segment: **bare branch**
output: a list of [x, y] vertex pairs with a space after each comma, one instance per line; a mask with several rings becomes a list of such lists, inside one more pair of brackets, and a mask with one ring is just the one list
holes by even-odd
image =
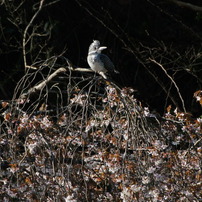
[[27, 44], [26, 38], [28, 30], [37, 16], [41, 10], [44, 2], [46, 0], [41, 0], [40, 3], [39, 7], [36, 13], [34, 14], [29, 23], [26, 27], [23, 34], [23, 55], [24, 63], [24, 67], [27, 68], [26, 52], [26, 42]]
[[180, 1], [176, 0], [167, 0], [181, 7], [187, 8], [197, 12], [202, 12], [202, 7], [194, 5], [190, 3]]
[[173, 79], [167, 72], [165, 68], [159, 63], [155, 60], [150, 58], [149, 59], [150, 61], [156, 64], [164, 71], [167, 76], [171, 81], [174, 85], [176, 89], [182, 103], [182, 106], [185, 113], [186, 111], [185, 104], [181, 94], [179, 88], [176, 83]]
[[24, 99], [28, 97], [28, 95], [38, 92], [38, 91], [43, 89], [52, 79], [61, 73], [66, 72], [67, 69], [63, 67], [62, 67], [58, 69], [53, 73], [46, 79], [37, 85], [36, 85], [30, 89], [29, 89], [27, 93], [23, 93], [20, 97], [20, 99]]
[[[86, 72], [95, 72], [92, 70], [87, 68], [83, 68], [77, 67], [79, 68], [74, 68], [70, 66], [66, 67], [61, 67], [55, 71], [50, 75], [45, 80], [38, 84], [28, 90], [28, 92], [24, 93], [20, 96], [20, 99], [25, 99], [30, 95], [35, 93], [41, 90], [54, 78], [60, 74], [63, 73], [67, 72], [69, 69], [69, 71]], [[34, 70], [38, 69], [37, 67], [33, 66], [27, 66], [27, 68], [34, 69]]]

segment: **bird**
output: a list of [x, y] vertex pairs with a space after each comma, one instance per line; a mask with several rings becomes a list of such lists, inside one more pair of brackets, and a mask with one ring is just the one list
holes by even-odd
[[114, 65], [110, 59], [107, 55], [101, 53], [102, 51], [103, 50], [107, 48], [106, 46], [100, 46], [100, 41], [96, 40], [92, 40], [94, 41], [90, 44], [88, 52], [87, 61], [91, 69], [95, 72], [100, 74], [104, 79], [108, 79], [107, 78], [106, 74], [109, 73], [120, 73], [115, 69]]

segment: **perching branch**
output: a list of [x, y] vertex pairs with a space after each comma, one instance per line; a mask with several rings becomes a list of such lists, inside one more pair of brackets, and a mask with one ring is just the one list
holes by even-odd
[[[63, 73], [67, 72], [69, 69], [69, 71], [86, 72], [93, 72], [93, 70], [86, 68], [74, 68], [70, 66], [66, 67], [61, 67], [55, 71], [45, 79], [45, 80], [38, 84], [28, 90], [28, 92], [24, 93], [20, 96], [20, 99], [25, 99], [32, 94], [33, 94], [41, 90], [54, 78], [60, 74]], [[32, 69], [37, 69], [37, 67], [31, 66], [28, 67]]]

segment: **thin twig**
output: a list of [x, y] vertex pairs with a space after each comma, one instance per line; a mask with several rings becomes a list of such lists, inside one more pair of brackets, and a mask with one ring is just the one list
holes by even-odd
[[155, 60], [150, 58], [149, 59], [149, 60], [156, 64], [160, 67], [162, 67], [160, 68], [164, 71], [167, 76], [171, 81], [174, 85], [177, 91], [179, 96], [182, 103], [182, 106], [185, 113], [186, 111], [185, 104], [181, 94], [179, 88], [176, 83], [173, 79], [167, 72], [165, 68], [159, 63]]
[[45, 0], [41, 0], [40, 3], [39, 7], [36, 13], [34, 14], [29, 23], [26, 27], [23, 34], [23, 55], [24, 63], [24, 67], [27, 68], [26, 51], [26, 42], [27, 44], [26, 38], [28, 30], [32, 24], [34, 20], [37, 16], [40, 11], [41, 11], [44, 1]]

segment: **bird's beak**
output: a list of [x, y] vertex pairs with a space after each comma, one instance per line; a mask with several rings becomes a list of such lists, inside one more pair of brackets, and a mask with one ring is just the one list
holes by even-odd
[[101, 51], [105, 49], [107, 49], [107, 47], [99, 47], [99, 49], [97, 50]]

